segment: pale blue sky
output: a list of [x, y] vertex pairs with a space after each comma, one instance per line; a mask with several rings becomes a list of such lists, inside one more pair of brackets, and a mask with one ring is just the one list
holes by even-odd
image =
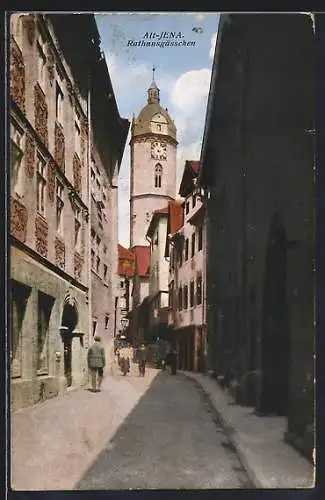
[[[177, 127], [178, 151], [177, 180], [177, 192], [184, 164], [186, 159], [199, 159], [204, 126], [207, 98], [209, 89], [215, 37], [218, 27], [219, 13], [118, 13], [97, 13], [96, 19], [101, 39], [101, 46], [106, 58], [120, 114], [131, 120], [133, 114], [137, 115], [147, 101], [147, 90], [152, 80], [152, 66], [156, 66], [155, 81], [160, 89], [161, 105], [167, 108]], [[129, 141], [128, 137], [121, 167], [119, 181], [119, 242], [125, 246], [129, 245]], [[184, 42], [195, 41], [195, 46], [185, 47], [141, 47], [128, 45], [129, 40], [138, 41], [150, 39], [144, 38], [146, 33], [172, 32], [181, 32]], [[193, 28], [200, 28], [196, 32]]]

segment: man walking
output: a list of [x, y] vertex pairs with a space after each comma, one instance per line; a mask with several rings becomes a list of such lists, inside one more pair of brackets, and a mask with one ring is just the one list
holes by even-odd
[[87, 359], [88, 363], [88, 367], [91, 374], [91, 383], [93, 392], [99, 392], [102, 383], [103, 377], [103, 371], [106, 363], [104, 347], [101, 344], [101, 338], [98, 336], [94, 336], [94, 344], [89, 348], [88, 353]]

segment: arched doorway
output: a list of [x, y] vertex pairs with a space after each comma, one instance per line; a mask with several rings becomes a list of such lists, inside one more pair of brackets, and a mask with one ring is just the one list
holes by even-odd
[[76, 302], [70, 296], [65, 299], [61, 323], [61, 334], [64, 345], [64, 373], [67, 381], [67, 385], [69, 388], [72, 384], [72, 343], [73, 333], [78, 323], [78, 312]]
[[263, 413], [274, 413], [280, 415], [286, 415], [287, 409], [289, 374], [289, 346], [290, 337], [288, 317], [286, 292], [287, 282], [287, 254], [288, 242], [281, 212], [277, 211], [273, 215], [270, 226], [266, 249], [263, 300], [262, 323], [261, 353], [262, 369], [260, 401], [258, 410]]

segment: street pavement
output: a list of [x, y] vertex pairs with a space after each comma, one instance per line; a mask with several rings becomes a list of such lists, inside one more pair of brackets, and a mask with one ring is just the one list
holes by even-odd
[[176, 376], [149, 367], [144, 378], [138, 376], [137, 366], [133, 365], [130, 373], [123, 378], [115, 361], [104, 381], [101, 392], [93, 393], [84, 388], [74, 390], [63, 396], [13, 413], [11, 417], [12, 436], [11, 441], [12, 489], [17, 490], [106, 490], [129, 489], [201, 489], [256, 488], [311, 488], [314, 482], [314, 470], [311, 464], [290, 446], [283, 442], [285, 419], [281, 417], [257, 417], [250, 408], [237, 405], [209, 376], [190, 372], [179, 372]]
[[48, 400], [42, 403], [14, 412], [11, 416], [11, 488], [18, 491], [55, 490], [72, 490], [83, 474], [105, 445], [114, 435], [127, 416], [137, 404], [157, 374], [157, 370], [149, 369], [144, 379], [136, 376], [136, 367], [133, 367], [132, 375], [122, 376], [115, 362], [110, 372], [112, 376], [105, 376], [101, 393], [94, 393], [84, 388], [72, 391], [61, 397]]
[[254, 408], [236, 405], [230, 393], [221, 389], [213, 378], [203, 374], [191, 372], [183, 372], [200, 386], [210, 401], [218, 415], [218, 419], [225, 431], [251, 481], [257, 488], [269, 489], [276, 488], [286, 489], [307, 488], [313, 488], [315, 483], [316, 469], [312, 464], [290, 445], [284, 442], [284, 434], [287, 428], [287, 418], [279, 416], [257, 416], [254, 412]]
[[240, 466], [223, 430], [214, 420], [208, 403], [192, 381], [181, 374], [174, 376], [167, 372], [160, 372], [154, 380], [141, 400], [125, 421], [113, 439], [109, 441], [94, 463], [78, 484], [77, 489], [89, 490], [128, 489], [200, 489], [239, 488], [247, 486], [246, 477]]
[[175, 376], [151, 368], [147, 369], [145, 377], [139, 378], [136, 365], [127, 376], [123, 378], [115, 364], [112, 376], [106, 376], [100, 393], [93, 393], [84, 388], [73, 391], [64, 396], [13, 413], [11, 418], [12, 432], [12, 490], [69, 490], [98, 489], [107, 490], [137, 488], [141, 489], [234, 488], [241, 488], [248, 485], [247, 478], [224, 432], [216, 420], [209, 403], [193, 381], [180, 374]]

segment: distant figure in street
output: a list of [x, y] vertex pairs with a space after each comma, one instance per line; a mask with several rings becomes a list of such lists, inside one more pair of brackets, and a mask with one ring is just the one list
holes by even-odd
[[138, 351], [138, 358], [139, 374], [140, 376], [144, 376], [145, 374], [145, 369], [147, 358], [147, 354], [145, 344], [142, 343]]
[[176, 374], [177, 366], [177, 353], [175, 349], [173, 349], [167, 353], [165, 360], [166, 365], [170, 367], [171, 371], [171, 372], [174, 376]]
[[131, 365], [131, 363], [132, 359], [133, 361], [133, 349], [130, 343], [129, 342], [125, 342], [125, 343], [119, 350], [119, 363], [120, 365], [125, 362], [127, 365], [127, 370], [129, 373]]
[[104, 347], [101, 344], [101, 338], [98, 336], [94, 336], [94, 344], [89, 348], [87, 357], [88, 365], [89, 370], [91, 374], [91, 383], [93, 392], [99, 392], [102, 383], [103, 377], [103, 371], [106, 363]]

